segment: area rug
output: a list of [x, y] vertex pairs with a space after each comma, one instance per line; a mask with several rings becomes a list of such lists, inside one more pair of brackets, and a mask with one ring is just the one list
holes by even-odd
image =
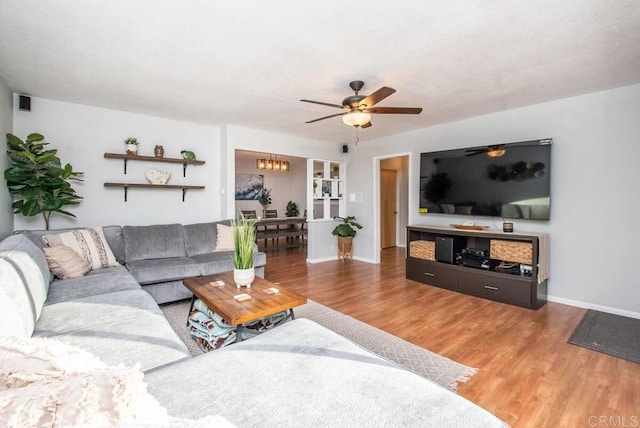
[[[297, 318], [308, 318], [345, 337], [362, 347], [382, 357], [393, 361], [421, 376], [431, 380], [455, 392], [458, 382], [465, 382], [473, 375], [477, 373], [477, 369], [465, 366], [442, 356], [410, 343], [358, 320], [313, 301], [309, 300], [307, 304], [294, 309]], [[194, 356], [203, 353], [189, 334], [186, 324], [190, 301], [183, 301], [176, 303], [161, 305], [163, 312], [178, 335]]]
[[583, 317], [569, 339], [568, 343], [580, 346], [640, 364], [640, 319], [636, 319], [592, 310], [588, 310]]

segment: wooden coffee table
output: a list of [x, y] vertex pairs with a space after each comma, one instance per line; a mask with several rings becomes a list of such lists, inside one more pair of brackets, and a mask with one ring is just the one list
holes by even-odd
[[[193, 294], [189, 314], [193, 309], [195, 298], [199, 299], [231, 325], [236, 326], [236, 341], [241, 341], [240, 331], [243, 324], [281, 312], [287, 312], [287, 319], [295, 319], [293, 308], [307, 303], [306, 297], [297, 294], [260, 277], [256, 277], [250, 288], [243, 287], [237, 288], [233, 278], [233, 271], [220, 274], [186, 279], [182, 282]], [[250, 295], [251, 299], [240, 301], [235, 300], [234, 296], [243, 293]], [[265, 290], [275, 287], [280, 291], [275, 294], [266, 294]], [[224, 285], [220, 286], [212, 285], [216, 281], [223, 281]]]

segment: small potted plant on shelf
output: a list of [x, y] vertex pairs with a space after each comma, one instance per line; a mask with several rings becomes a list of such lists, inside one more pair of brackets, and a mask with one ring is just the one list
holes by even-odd
[[138, 143], [137, 138], [133, 137], [129, 137], [124, 140], [124, 141], [126, 145], [126, 154], [129, 155], [137, 155], [139, 141]]
[[354, 216], [340, 217], [336, 216], [333, 220], [342, 220], [342, 223], [338, 224], [332, 231], [332, 235], [338, 236], [338, 257], [343, 260], [346, 258], [352, 259], [353, 249], [353, 238], [356, 234], [358, 229], [362, 229], [362, 226], [356, 222]]
[[233, 261], [234, 265], [234, 281], [237, 287], [246, 286], [249, 288], [255, 278], [254, 257], [254, 246], [256, 234], [255, 225], [255, 220], [246, 218], [240, 213], [239, 219], [232, 219], [231, 223], [234, 245]]
[[289, 217], [295, 217], [299, 216], [299, 210], [297, 205], [294, 201], [290, 201], [287, 203], [286, 210], [286, 216]]

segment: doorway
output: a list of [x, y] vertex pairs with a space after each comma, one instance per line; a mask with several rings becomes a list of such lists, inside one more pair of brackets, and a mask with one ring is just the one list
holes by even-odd
[[408, 174], [409, 156], [405, 155], [390, 158], [380, 159], [379, 187], [380, 191], [379, 201], [380, 229], [380, 249], [405, 246], [405, 230], [408, 223]]

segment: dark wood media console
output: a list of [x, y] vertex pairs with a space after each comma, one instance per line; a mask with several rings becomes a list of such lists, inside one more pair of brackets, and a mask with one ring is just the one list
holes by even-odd
[[[406, 278], [426, 284], [496, 301], [532, 309], [538, 309], [547, 302], [548, 250], [548, 238], [547, 234], [525, 233], [506, 233], [494, 230], [462, 230], [451, 227], [429, 226], [407, 226], [407, 239]], [[456, 258], [462, 248], [478, 250], [488, 253], [492, 263], [487, 267], [473, 267], [462, 265], [462, 261]], [[509, 269], [497, 266], [499, 262], [510, 263], [513, 267]]]

